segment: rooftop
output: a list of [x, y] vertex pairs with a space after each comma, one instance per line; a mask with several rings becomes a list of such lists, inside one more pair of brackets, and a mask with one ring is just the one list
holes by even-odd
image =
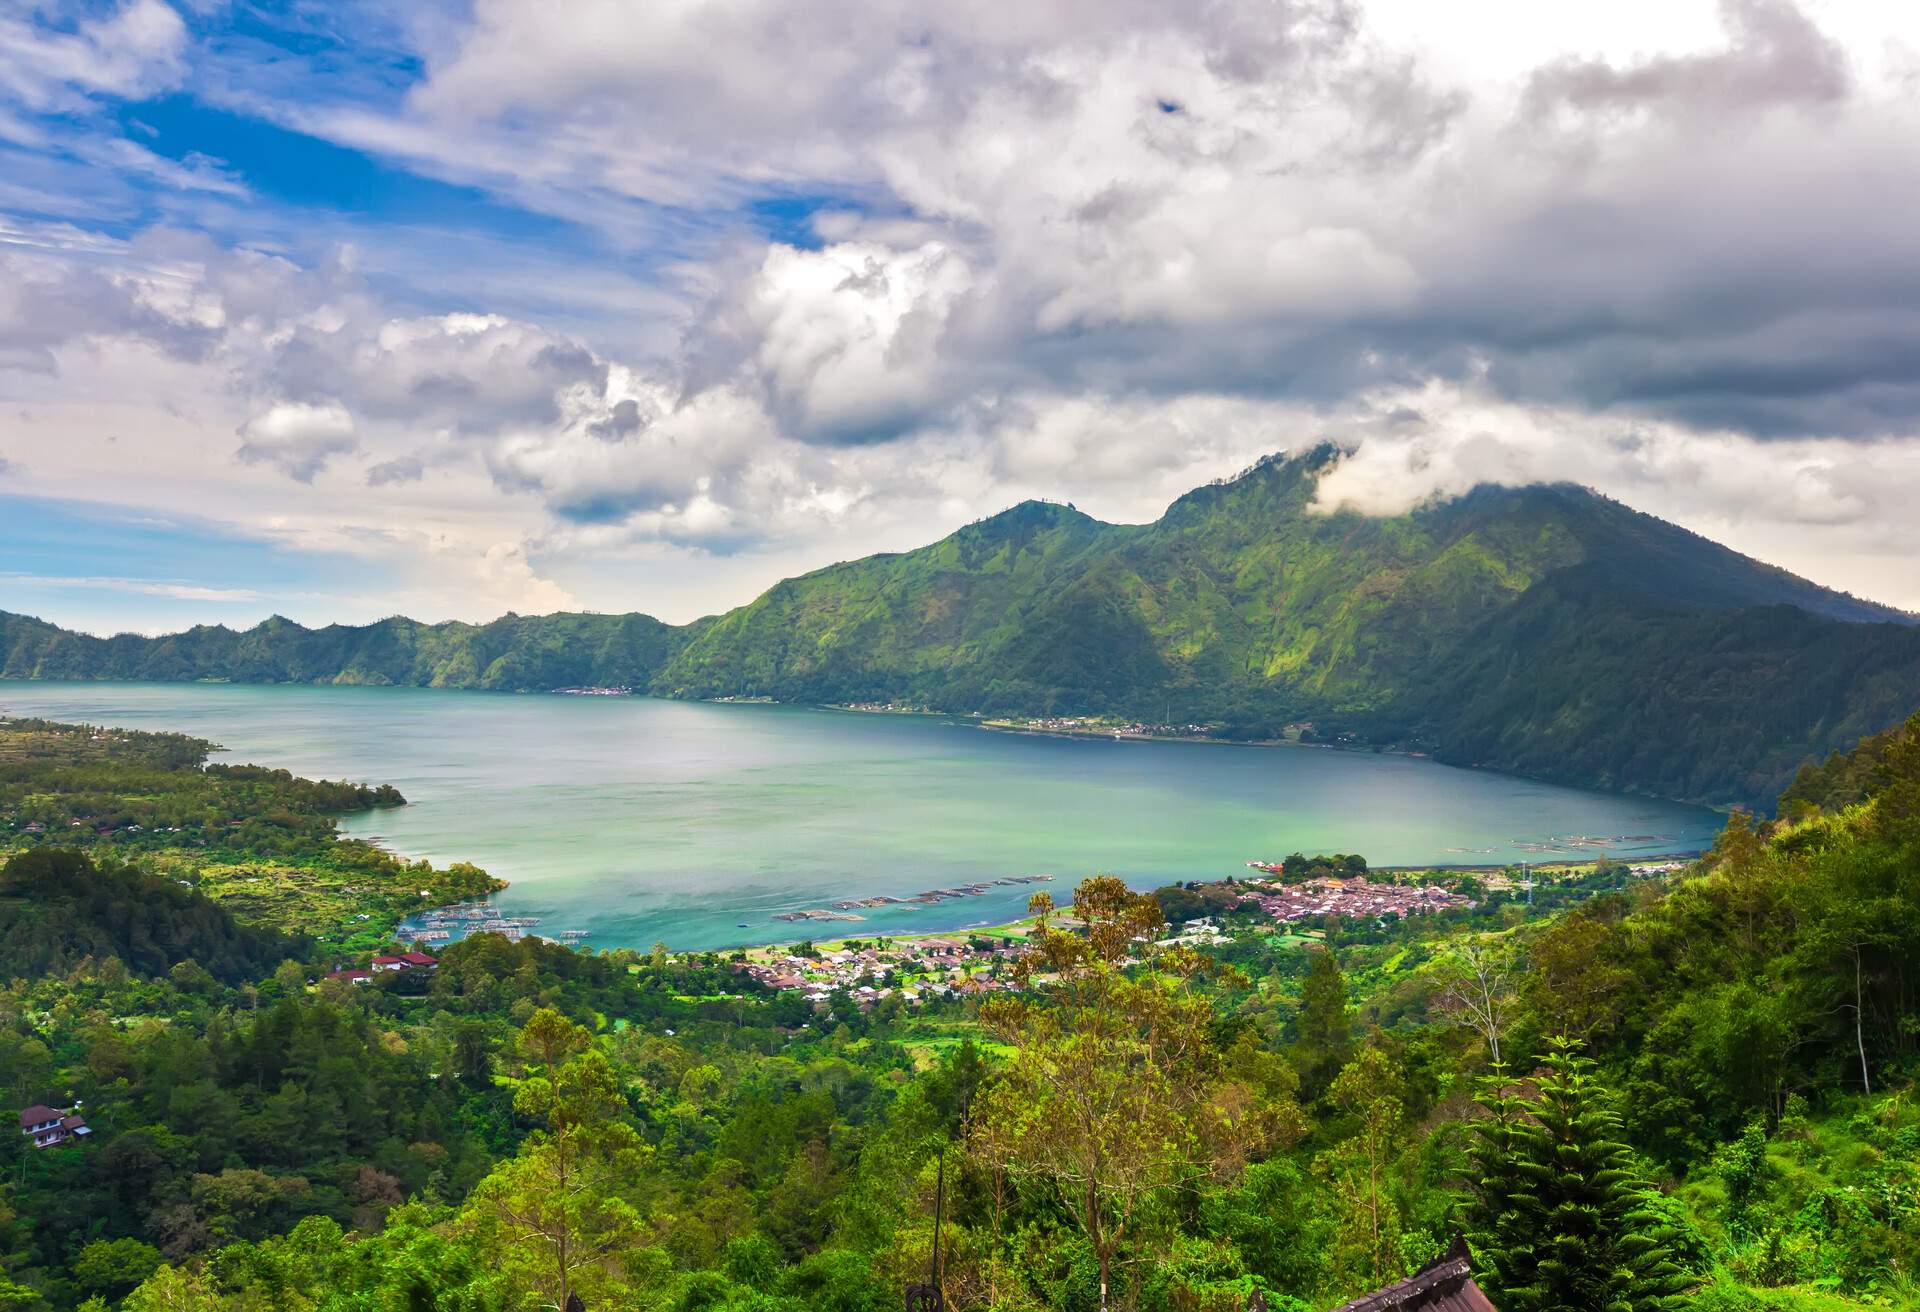
[[1406, 1279], [1342, 1305], [1334, 1312], [1497, 1312], [1496, 1308], [1472, 1279], [1469, 1253], [1463, 1239], [1457, 1236], [1444, 1254]]

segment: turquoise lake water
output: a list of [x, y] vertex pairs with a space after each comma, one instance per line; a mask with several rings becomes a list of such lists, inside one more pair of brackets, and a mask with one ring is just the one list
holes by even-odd
[[1376, 864], [1478, 864], [1594, 852], [1566, 840], [1597, 837], [1616, 856], [1698, 850], [1710, 842], [1721, 818], [1700, 807], [1572, 789], [1399, 756], [1325, 750], [1056, 738], [992, 732], [961, 721], [782, 706], [401, 689], [276, 686], [2, 682], [0, 713], [193, 733], [224, 745], [224, 756], [316, 776], [395, 784], [411, 801], [406, 808], [344, 818], [344, 828], [410, 857], [472, 861], [513, 882], [496, 900], [507, 916], [541, 916], [540, 934], [582, 929], [593, 946], [704, 948], [796, 939], [810, 932], [774, 916], [876, 894], [899, 896], [1011, 875], [1053, 874], [1051, 885], [995, 887], [989, 894], [926, 906], [863, 911], [865, 923], [813, 927], [818, 936], [946, 930], [1015, 918], [1037, 886], [1065, 901], [1075, 880], [1099, 870], [1119, 874], [1138, 887], [1241, 873], [1249, 859], [1277, 859], [1292, 851], [1358, 851]]

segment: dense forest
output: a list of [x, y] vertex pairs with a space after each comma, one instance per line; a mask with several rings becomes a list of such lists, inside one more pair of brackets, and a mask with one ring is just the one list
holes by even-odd
[[[1920, 996], [1920, 718], [1809, 775], [1771, 822], [1737, 815], [1707, 858], [1670, 881], [1605, 863], [1525, 895], [1491, 874], [1462, 883], [1475, 905], [1437, 915], [1321, 923], [1281, 933], [1225, 882], [1139, 893], [1097, 875], [1079, 885], [1068, 920], [1047, 905], [1000, 992], [922, 1002], [769, 992], [716, 954], [589, 952], [483, 934], [443, 949], [437, 967], [353, 985], [323, 976], [356, 948], [299, 938], [291, 921], [234, 929], [207, 892], [163, 907], [145, 938], [113, 936], [129, 868], [208, 855], [100, 836], [75, 850], [14, 829], [4, 888], [101, 930], [97, 951], [52, 969], [0, 949], [0, 1083], [14, 1105], [84, 1106], [90, 1141], [37, 1152], [12, 1135], [0, 1151], [0, 1306], [12, 1309], [671, 1309], [675, 1312], [879, 1312], [934, 1273], [947, 1308], [1167, 1312], [1322, 1309], [1399, 1277], [1464, 1238], [1480, 1282], [1503, 1311], [1814, 1312], [1920, 1305]], [[156, 769], [131, 736], [68, 731], [93, 791]], [[38, 726], [33, 788], [10, 785], [0, 815], [63, 804], [60, 732]], [[244, 941], [218, 971], [111, 945], [161, 939], [178, 911], [181, 948]], [[1166, 919], [1208, 914], [1223, 940], [1203, 950], [1164, 939]], [[1301, 859], [1289, 878], [1368, 870], [1362, 855]]]
[[1150, 525], [1107, 525], [1064, 505], [1029, 502], [915, 551], [856, 560], [785, 581], [738, 609], [676, 628], [643, 615], [508, 616], [484, 625], [403, 620], [309, 630], [277, 617], [243, 633], [211, 626], [165, 637], [88, 638], [23, 616], [0, 614], [0, 677], [319, 682], [526, 690], [593, 685], [684, 697], [749, 696], [818, 703], [897, 702], [963, 714], [1108, 714], [1154, 722], [1203, 723], [1225, 738], [1277, 738], [1290, 724], [1321, 740], [1415, 748], [1450, 762], [1487, 765], [1556, 780], [1717, 803], [1769, 806], [1803, 760], [1840, 749], [1905, 714], [1920, 696], [1920, 631], [1909, 616], [1821, 588], [1577, 487], [1486, 488], [1387, 518], [1316, 509], [1317, 480], [1339, 453], [1323, 446], [1185, 495]]
[[172, 880], [109, 860], [95, 863], [77, 848], [45, 848], [18, 854], [0, 872], [0, 960], [15, 977], [64, 974], [110, 957], [137, 973], [156, 975], [184, 965], [226, 983], [239, 983], [261, 974], [307, 947], [299, 938], [244, 924], [209, 898]]

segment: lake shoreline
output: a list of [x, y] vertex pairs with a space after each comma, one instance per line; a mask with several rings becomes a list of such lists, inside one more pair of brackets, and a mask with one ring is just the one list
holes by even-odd
[[[1136, 888], [1213, 881], [1290, 852], [1361, 852], [1378, 867], [1449, 869], [1591, 857], [1589, 838], [1630, 859], [1707, 846], [1721, 825], [1707, 809], [1577, 789], [1375, 751], [1250, 752], [1098, 750], [1094, 734], [947, 733], [978, 721], [902, 707], [835, 716], [812, 704], [769, 705], [759, 713], [686, 699], [517, 695], [386, 687], [10, 680], [0, 684], [0, 706], [23, 716], [188, 732], [223, 745], [222, 762], [255, 762], [308, 777], [393, 783], [412, 803], [396, 811], [340, 817], [342, 833], [439, 864], [468, 860], [511, 884], [493, 900], [504, 917], [542, 917], [544, 930], [581, 929], [593, 945], [706, 951], [828, 935], [929, 935], [971, 931], [1020, 918], [1030, 889], [1004, 888], [915, 908], [857, 903], [1050, 872], [1057, 898], [1091, 872], [1112, 871]], [[773, 917], [845, 903], [864, 921], [779, 923]]]

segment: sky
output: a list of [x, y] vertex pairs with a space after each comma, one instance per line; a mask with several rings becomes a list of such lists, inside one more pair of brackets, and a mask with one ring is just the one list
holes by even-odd
[[1482, 482], [1577, 481], [1835, 588], [1920, 610], [1920, 5], [1852, 0], [1625, 0], [1573, 7], [1526, 0], [1017, 0], [617, 0], [12, 2], [0, 4], [0, 607], [94, 632], [251, 624], [274, 612], [308, 623], [638, 609], [678, 622], [744, 602], [778, 578], [875, 551], [911, 548], [1028, 497], [1053, 497], [1110, 520], [1148, 521], [1183, 491], [1276, 452], [1331, 438], [1352, 452], [1320, 485], [1320, 506], [1387, 515]]

